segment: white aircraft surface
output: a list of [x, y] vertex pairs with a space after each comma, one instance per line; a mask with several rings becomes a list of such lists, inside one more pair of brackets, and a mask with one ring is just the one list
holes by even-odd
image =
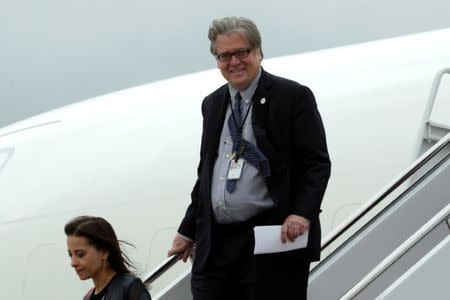
[[[137, 264], [142, 275], [158, 265], [164, 258], [190, 199], [190, 193], [196, 177], [201, 129], [200, 105], [203, 98], [225, 82], [218, 70], [209, 70], [132, 88], [87, 100], [10, 125], [0, 130], [0, 299], [80, 299], [91, 285], [91, 281], [81, 282], [70, 266], [63, 227], [68, 220], [79, 215], [101, 215], [112, 223], [120, 239], [130, 242], [137, 248], [126, 247], [126, 251]], [[417, 155], [420, 136], [424, 126], [423, 116], [434, 76], [439, 70], [450, 66], [450, 29], [436, 31], [301, 54], [264, 60], [262, 66], [269, 72], [295, 80], [310, 87], [315, 94], [325, 127], [332, 164], [332, 174], [323, 204], [322, 222], [324, 236], [406, 167]], [[179, 264], [159, 283], [155, 283], [150, 292], [154, 295], [190, 264]], [[437, 120], [446, 118], [450, 110], [450, 101], [437, 103], [431, 117]], [[443, 88], [438, 100], [450, 94], [450, 88]]]

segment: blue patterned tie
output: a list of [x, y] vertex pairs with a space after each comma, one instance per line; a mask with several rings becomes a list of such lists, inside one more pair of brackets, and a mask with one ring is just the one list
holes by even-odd
[[[230, 134], [232, 139], [233, 145], [232, 149], [233, 153], [239, 152], [238, 150], [242, 151], [239, 157], [244, 159], [250, 163], [260, 171], [264, 177], [270, 176], [270, 169], [268, 161], [264, 154], [253, 144], [246, 140], [242, 138], [243, 122], [242, 118], [241, 101], [241, 97], [240, 93], [236, 93], [235, 100], [234, 108], [228, 119], [228, 126]], [[227, 179], [226, 186], [227, 191], [230, 193], [234, 192], [236, 187], [237, 179]]]

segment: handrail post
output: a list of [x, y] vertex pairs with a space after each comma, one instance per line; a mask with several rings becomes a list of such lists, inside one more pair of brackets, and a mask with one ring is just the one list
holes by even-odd
[[421, 122], [421, 128], [418, 133], [417, 143], [415, 156], [413, 158], [419, 157], [424, 150], [425, 149], [423, 144], [425, 139], [430, 144], [430, 136], [431, 132], [430, 121], [431, 115], [435, 102], [436, 98], [442, 79], [445, 74], [450, 74], [450, 68], [445, 68], [437, 72], [433, 80], [431, 89], [429, 93], [426, 106], [423, 115]]
[[424, 113], [423, 124], [425, 124], [425, 127], [423, 133], [423, 138], [427, 139], [431, 138], [429, 136], [428, 128], [429, 120], [431, 116], [432, 108], [433, 108], [440, 85], [442, 79], [445, 74], [450, 74], [450, 68], [444, 68], [437, 73], [434, 78], [428, 99], [426, 108]]

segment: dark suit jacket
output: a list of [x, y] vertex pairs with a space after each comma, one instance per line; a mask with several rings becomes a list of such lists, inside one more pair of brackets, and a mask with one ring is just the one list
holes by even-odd
[[[321, 239], [319, 217], [321, 203], [330, 174], [330, 162], [327, 149], [325, 134], [321, 118], [316, 106], [314, 95], [309, 88], [293, 81], [272, 75], [263, 70], [256, 90], [252, 99], [252, 124], [257, 146], [268, 158], [272, 175], [266, 178], [267, 187], [275, 205], [265, 216], [259, 225], [281, 225], [289, 214], [294, 214], [302, 216], [312, 221], [307, 249], [295, 250], [293, 254], [313, 261], [320, 259], [320, 245]], [[211, 221], [213, 217], [211, 206], [211, 180], [214, 164], [217, 157], [221, 133], [229, 100], [228, 86], [224, 85], [206, 97], [202, 103], [203, 129], [197, 180], [191, 195], [192, 201], [177, 232], [195, 240], [196, 246], [196, 258], [192, 271], [200, 271], [204, 265], [210, 248]]]

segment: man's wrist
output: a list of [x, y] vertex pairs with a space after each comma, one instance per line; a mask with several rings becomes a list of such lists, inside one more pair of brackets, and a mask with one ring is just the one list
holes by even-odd
[[184, 239], [185, 240], [190, 242], [193, 243], [193, 239], [190, 238], [184, 235], [183, 235], [178, 232], [177, 231], [177, 235]]

